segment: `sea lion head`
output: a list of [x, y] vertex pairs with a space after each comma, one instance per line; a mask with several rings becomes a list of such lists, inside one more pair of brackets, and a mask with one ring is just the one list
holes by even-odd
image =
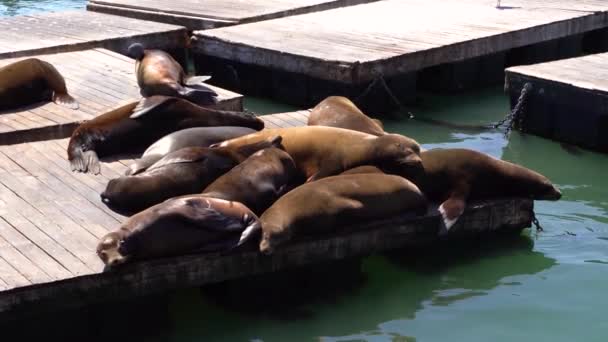
[[119, 210], [131, 208], [134, 205], [140, 206], [144, 202], [146, 202], [145, 194], [149, 184], [147, 184], [143, 178], [138, 176], [122, 176], [109, 181], [104, 191], [100, 195], [102, 202], [110, 208], [114, 210]]
[[422, 161], [420, 154], [420, 145], [414, 140], [405, 136], [397, 134], [386, 134], [375, 139], [374, 146], [374, 158], [380, 167], [390, 170], [397, 170], [404, 174], [417, 173], [423, 170]]
[[541, 178], [540, 181], [534, 181], [528, 185], [533, 199], [538, 200], [545, 200], [556, 201], [560, 199], [562, 195], [560, 190], [547, 178], [539, 174]]
[[127, 51], [128, 56], [133, 58], [139, 61], [143, 58], [144, 54], [144, 48], [142, 44], [140, 43], [132, 43], [128, 48], [128, 53]]
[[128, 260], [128, 256], [122, 254], [121, 249], [121, 245], [123, 240], [121, 234], [118, 232], [112, 232], [105, 235], [100, 241], [98, 245], [96, 250], [97, 254], [104, 264], [110, 267], [122, 264]]

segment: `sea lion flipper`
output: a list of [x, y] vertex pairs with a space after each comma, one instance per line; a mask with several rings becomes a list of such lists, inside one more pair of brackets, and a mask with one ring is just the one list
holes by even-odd
[[161, 159], [161, 155], [151, 155], [145, 156], [134, 162], [129, 167], [125, 172], [126, 176], [139, 174], [147, 169], [156, 162]]
[[156, 95], [157, 96], [146, 97], [141, 99], [135, 108], [134, 108], [132, 113], [129, 118], [134, 119], [138, 118], [150, 112], [154, 109], [158, 107], [171, 101], [176, 101], [177, 99], [173, 97]]
[[185, 98], [199, 105], [211, 105], [217, 103], [217, 98], [218, 94], [211, 89], [201, 84], [197, 84], [199, 85], [193, 86], [189, 85], [178, 90], [178, 93]]
[[441, 214], [442, 218], [442, 223], [444, 226], [446, 231], [449, 231], [451, 228], [457, 221], [464, 211], [466, 204], [464, 198], [456, 197], [452, 196], [445, 201], [440, 205], [438, 209]]
[[53, 102], [60, 105], [67, 107], [71, 109], [76, 110], [79, 108], [79, 103], [73, 97], [66, 93], [67, 94], [59, 94], [55, 93], [53, 96]]
[[372, 121], [376, 123], [380, 128], [384, 130], [384, 126], [381, 120], [377, 119], [373, 119], [372, 117]]
[[258, 233], [261, 232], [261, 224], [259, 220], [256, 220], [255, 222], [245, 228], [240, 237], [239, 240], [234, 247], [237, 247], [243, 244], [248, 241]]
[[203, 75], [205, 76], [193, 76], [186, 79], [184, 83], [188, 86], [195, 86], [211, 79], [211, 76], [207, 75]]
[[98, 157], [96, 152], [92, 150], [85, 151], [77, 150], [72, 160], [70, 160], [70, 163], [72, 171], [87, 172], [93, 173], [94, 175], [100, 174], [100, 165]]

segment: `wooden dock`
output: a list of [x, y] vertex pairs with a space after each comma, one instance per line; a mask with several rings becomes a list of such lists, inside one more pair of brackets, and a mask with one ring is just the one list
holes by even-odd
[[9, 58], [61, 52], [76, 51], [95, 48], [104, 48], [120, 53], [125, 54], [129, 45], [133, 42], [142, 42], [146, 46], [167, 49], [182, 49], [186, 46], [188, 37], [184, 27], [99, 13], [83, 11], [66, 11], [61, 12], [9, 17], [0, 18], [0, 25], [2, 33], [0, 37], [0, 58]]
[[[334, 235], [295, 242], [270, 257], [261, 256], [255, 245], [227, 254], [196, 254], [133, 264], [115, 271], [103, 272], [103, 265], [94, 252], [99, 238], [108, 232], [117, 228], [126, 218], [106, 208], [99, 196], [109, 179], [120, 176], [132, 160], [125, 159], [102, 164], [101, 176], [72, 173], [65, 158], [68, 139], [19, 144], [0, 147], [0, 319], [16, 318], [66, 308], [74, 308], [88, 304], [121, 299], [179, 288], [195, 286], [312, 263], [368, 254], [401, 247], [429, 243], [437, 240], [439, 216], [433, 209], [423, 218], [407, 216], [392, 218], [345, 229]], [[517, 232], [531, 224], [533, 201], [520, 199], [506, 199], [471, 204], [449, 236], [464, 238], [486, 233]]]
[[[94, 49], [90, 50], [55, 54], [40, 55], [34, 56], [52, 63], [64, 77], [69, 91], [79, 102], [81, 106], [77, 111], [57, 105], [51, 102], [31, 106], [18, 111], [0, 112], [0, 143], [7, 144], [29, 141], [68, 137], [75, 128], [83, 121], [140, 98], [139, 90], [134, 72], [134, 60], [120, 54], [104, 49]], [[219, 95], [218, 108], [230, 110], [242, 110], [243, 104], [241, 95], [214, 86]], [[26, 57], [11, 59], [0, 59], [0, 67], [9, 64]]]
[[516, 104], [524, 84], [531, 83], [532, 89], [524, 103], [522, 130], [532, 133], [556, 140], [581, 146], [587, 148], [608, 152], [608, 54], [604, 53], [546, 63], [508, 68], [506, 72], [506, 84], [513, 108]]
[[506, 53], [518, 48], [565, 38], [608, 27], [608, 3], [602, 0], [502, 0], [502, 8], [496, 8], [496, 0], [385, 0], [366, 4], [235, 26], [195, 32], [194, 49], [199, 69], [213, 72], [216, 80], [223, 78], [225, 82], [239, 86], [238, 90], [248, 94], [256, 91], [253, 81], [269, 95], [301, 105], [311, 106], [327, 95], [339, 93], [354, 98], [364, 92], [369, 84], [382, 78], [393, 90], [396, 96], [411, 99], [416, 87], [416, 73], [430, 67], [487, 57], [495, 59], [482, 60], [463, 76], [484, 79], [490, 69], [501, 75], [510, 58]]
[[247, 23], [336, 8], [370, 2], [379, 0], [254, 0], [250, 1], [232, 0], [216, 0], [196, 1], [177, 0], [168, 2], [153, 0], [90, 0], [87, 5], [88, 10], [135, 18], [185, 26], [191, 30], [200, 30]]

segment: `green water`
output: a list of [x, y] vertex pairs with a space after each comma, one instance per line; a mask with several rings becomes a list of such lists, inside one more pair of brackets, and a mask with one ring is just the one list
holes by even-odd
[[79, 9], [85, 8], [86, 4], [86, 0], [0, 0], [0, 17], [4, 16], [25, 15], [43, 12], [48, 12], [64, 10]]
[[[477, 149], [503, 159], [519, 163], [545, 174], [563, 190], [563, 199], [558, 202], [535, 202], [537, 215], [545, 231], [540, 233], [525, 231], [521, 237], [501, 243], [484, 242], [458, 249], [426, 254], [395, 257], [375, 256], [362, 261], [360, 282], [347, 280], [336, 286], [336, 278], [318, 279], [317, 285], [305, 284], [288, 289], [291, 297], [304, 293], [297, 301], [285, 301], [287, 309], [240, 308], [238, 303], [230, 305], [214, 300], [214, 296], [195, 290], [185, 291], [171, 297], [169, 306], [170, 340], [175, 341], [500, 341], [604, 341], [608, 332], [608, 321], [605, 317], [608, 262], [608, 189], [602, 166], [608, 165], [608, 156], [581, 150], [566, 150], [557, 143], [529, 135], [512, 134], [508, 141], [497, 131], [460, 130], [408, 120], [396, 121], [385, 120], [386, 130], [413, 136], [426, 147], [463, 147]], [[424, 97], [422, 104], [411, 109], [416, 116], [440, 119], [454, 123], [480, 124], [493, 122], [501, 118], [508, 109], [508, 101], [499, 88], [459, 96]], [[248, 98], [246, 107], [259, 112], [274, 112], [290, 109], [263, 101]], [[255, 295], [263, 298], [283, 300], [283, 295], [275, 295], [276, 288]]]

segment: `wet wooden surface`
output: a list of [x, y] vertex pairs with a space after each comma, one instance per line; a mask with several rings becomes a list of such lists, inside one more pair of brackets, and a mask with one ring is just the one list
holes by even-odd
[[598, 54], [524, 66], [513, 67], [506, 69], [506, 83], [513, 108], [516, 104], [524, 84], [530, 83], [532, 87], [530, 94], [526, 100], [523, 116], [523, 127], [525, 131], [560, 141], [608, 153], [608, 53]]
[[354, 84], [368, 82], [380, 76], [390, 77], [445, 63], [456, 62], [573, 35], [608, 26], [608, 2], [601, 0], [525, 0], [501, 1], [502, 7], [497, 9], [495, 0], [385, 0], [367, 4], [235, 26], [196, 32], [194, 48], [198, 54], [310, 76], [319, 79]]
[[0, 37], [0, 58], [8, 58], [41, 54], [74, 51], [96, 48], [105, 48], [122, 53], [126, 53], [128, 46], [134, 42], [142, 42], [145, 46], [165, 49], [182, 48], [186, 46], [187, 38], [186, 29], [182, 26], [178, 26], [85, 11], [80, 10], [16, 16], [0, 18], [0, 26], [2, 33]]
[[253, 0], [249, 1], [231, 0], [202, 0], [194, 1], [178, 0], [169, 2], [160, 0], [91, 0], [87, 6], [88, 10], [101, 12], [129, 17], [187, 26], [190, 29], [205, 29], [238, 24], [313, 12], [370, 2], [378, 0]]
[[[79, 103], [79, 110], [74, 110], [49, 102], [39, 104], [16, 110], [0, 112], [0, 143], [11, 143], [64, 137], [69, 136], [75, 127], [82, 122], [132, 101], [136, 101], [141, 98], [134, 71], [134, 60], [120, 54], [104, 49], [93, 49], [91, 50], [33, 56], [53, 64], [65, 79], [68, 91]], [[218, 108], [234, 110], [242, 110], [242, 95], [213, 86], [219, 96]], [[11, 59], [0, 59], [0, 67], [4, 66], [27, 57]]]

